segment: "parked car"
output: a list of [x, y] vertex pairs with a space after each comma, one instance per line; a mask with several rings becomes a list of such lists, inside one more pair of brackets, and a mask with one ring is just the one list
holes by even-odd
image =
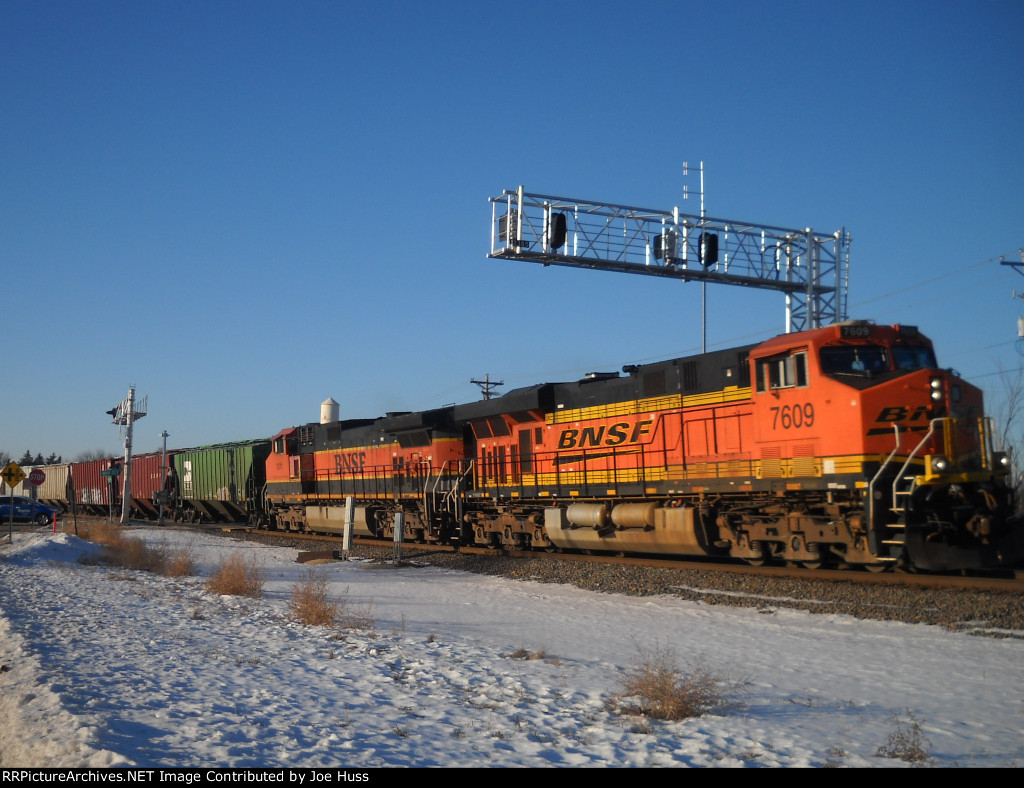
[[53, 520], [55, 515], [60, 518], [61, 510], [24, 496], [2, 496], [0, 500], [0, 523], [9, 522], [11, 518], [12, 504], [13, 499], [13, 517], [14, 521], [35, 522], [41, 525], [49, 525]]

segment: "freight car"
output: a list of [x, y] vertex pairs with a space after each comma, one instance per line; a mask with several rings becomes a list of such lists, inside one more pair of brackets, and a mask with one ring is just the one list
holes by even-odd
[[[264, 438], [232, 443], [132, 455], [129, 511], [132, 518], [154, 520], [162, 515], [167, 521], [188, 522], [251, 522], [257, 525], [263, 521], [262, 507], [269, 439]], [[65, 511], [97, 516], [120, 515], [123, 502], [123, 457], [111, 457], [43, 467], [47, 479], [37, 488], [25, 482], [21, 492]]]
[[174, 451], [168, 454], [169, 476], [166, 486], [168, 493], [168, 504], [172, 519], [187, 522], [261, 522], [266, 462], [269, 452], [269, 440], [264, 438]]
[[987, 568], [1019, 564], [1024, 553], [1024, 530], [1008, 483], [1008, 457], [996, 448], [980, 390], [936, 364], [932, 343], [913, 326], [851, 322], [780, 336], [759, 344], [590, 375], [576, 382], [539, 384], [479, 402], [374, 419], [339, 420], [331, 400], [320, 421], [284, 430], [272, 438], [266, 462], [266, 526], [283, 529], [337, 533], [344, 525], [344, 499], [354, 497], [356, 533], [390, 538], [399, 512], [412, 539], [457, 544], [739, 558], [755, 565], [774, 560], [811, 566], [839, 563], [880, 570], [899, 565], [932, 570]]

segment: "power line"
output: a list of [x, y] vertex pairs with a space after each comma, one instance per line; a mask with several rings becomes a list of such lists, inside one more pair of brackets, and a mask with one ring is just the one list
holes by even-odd
[[886, 298], [892, 297], [916, 288], [925, 286], [939, 280], [953, 276], [993, 262], [1005, 259], [1005, 255], [1001, 255], [970, 264], [962, 268], [954, 270], [900, 289], [859, 302], [854, 306], [858, 306]]

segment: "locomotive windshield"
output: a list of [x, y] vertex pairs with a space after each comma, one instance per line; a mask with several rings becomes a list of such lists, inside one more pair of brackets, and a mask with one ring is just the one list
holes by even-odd
[[869, 376], [885, 373], [894, 369], [898, 372], [937, 367], [933, 351], [930, 346], [893, 345], [891, 348], [883, 345], [850, 345], [823, 347], [820, 352], [821, 368], [824, 374], [843, 374]]
[[887, 372], [890, 368], [887, 349], [880, 345], [861, 345], [857, 346], [835, 346], [822, 348], [820, 353], [821, 369], [824, 374], [859, 374]]
[[913, 370], [925, 368], [937, 368], [937, 363], [932, 348], [924, 346], [920, 347], [894, 346], [892, 350], [897, 370]]

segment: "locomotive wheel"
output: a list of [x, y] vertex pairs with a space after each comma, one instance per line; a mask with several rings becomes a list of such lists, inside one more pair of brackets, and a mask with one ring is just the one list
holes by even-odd
[[816, 552], [818, 553], [818, 557], [813, 560], [797, 562], [802, 568], [810, 570], [817, 570], [829, 565], [832, 563], [832, 557], [830, 552], [826, 549], [819, 548]]
[[877, 574], [887, 571], [890, 565], [882, 563], [883, 564], [864, 564], [863, 568], [869, 572]]

